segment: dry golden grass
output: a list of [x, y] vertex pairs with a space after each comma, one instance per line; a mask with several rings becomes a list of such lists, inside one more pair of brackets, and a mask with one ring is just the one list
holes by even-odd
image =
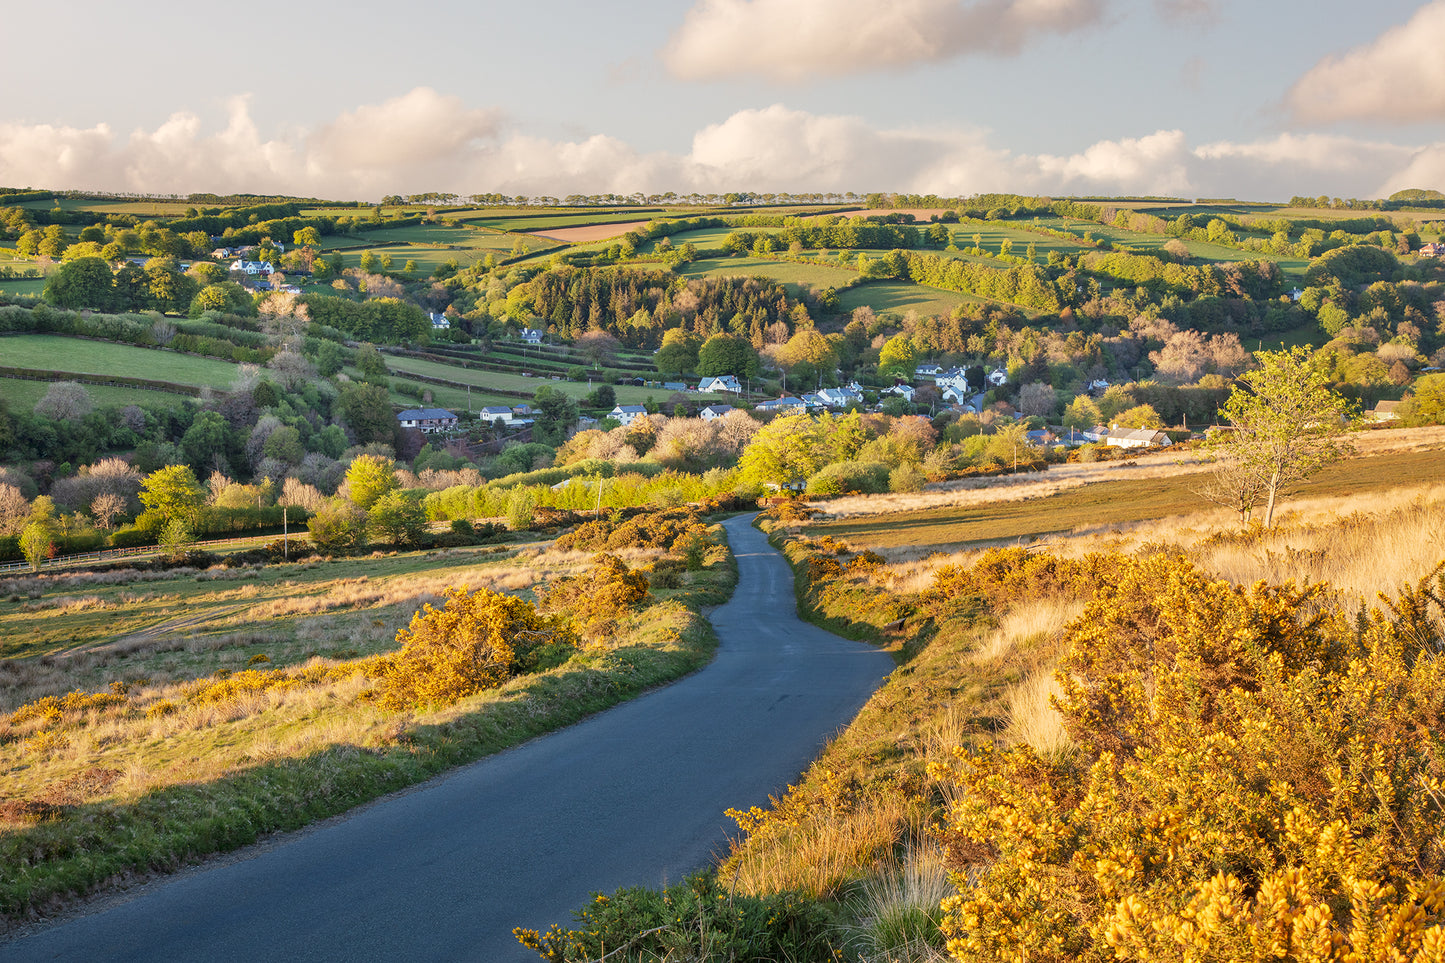
[[771, 838], [765, 846], [747, 845], [722, 869], [722, 882], [744, 894], [757, 895], [795, 890], [815, 899], [835, 897], [844, 886], [879, 871], [893, 860], [896, 849], [918, 823], [916, 809], [897, 795], [884, 795], [843, 811], [800, 820], [791, 826], [780, 822], [770, 825]]
[[1045, 598], [1024, 601], [1013, 606], [1001, 619], [997, 628], [988, 635], [975, 655], [976, 659], [983, 662], [997, 661], [1018, 652], [1043, 646], [1050, 647], [1062, 634], [1064, 626], [1078, 617], [1084, 609], [1083, 601], [1055, 598]]
[[[920, 493], [856, 496], [808, 504], [822, 512], [821, 519], [844, 519], [952, 507], [968, 507], [1003, 501], [1020, 501], [1047, 497], [1075, 487], [1099, 482], [1177, 477], [1210, 469], [1210, 458], [1201, 452], [1186, 451], [1135, 455], [1124, 461], [1067, 464], [1051, 466], [1046, 472], [971, 478], [929, 485]], [[1385, 429], [1357, 433], [1350, 438], [1359, 456], [1408, 451], [1426, 451], [1445, 446], [1445, 426], [1423, 428]]]
[[1052, 670], [1042, 670], [1033, 673], [1023, 682], [1009, 688], [1005, 698], [1011, 720], [1006, 734], [1009, 742], [1026, 744], [1041, 755], [1053, 755], [1067, 749], [1072, 742], [1065, 728], [1062, 715], [1053, 707], [1052, 700], [1060, 691]]

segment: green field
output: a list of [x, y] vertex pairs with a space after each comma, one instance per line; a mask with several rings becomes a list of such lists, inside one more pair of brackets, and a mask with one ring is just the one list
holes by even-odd
[[27, 201], [17, 205], [7, 205], [0, 196], [0, 206], [16, 206], [34, 210], [51, 210], [58, 206], [64, 211], [90, 211], [106, 214], [130, 214], [142, 219], [158, 217], [180, 217], [188, 210], [200, 206], [182, 201], [137, 200], [133, 201], [72, 198]]
[[636, 221], [644, 222], [658, 218], [670, 219], [687, 215], [659, 212], [655, 209], [606, 212], [565, 214], [550, 216], [511, 217], [488, 214], [480, 217], [463, 219], [468, 223], [500, 230], [529, 233], [544, 230], [602, 224], [624, 223]]
[[[1182, 475], [1171, 478], [1126, 480], [1091, 484], [1042, 498], [960, 507], [955, 506], [810, 524], [806, 530], [811, 537], [831, 536], [867, 548], [892, 549], [914, 546], [964, 547], [972, 544], [1017, 541], [1070, 533], [1079, 528], [1152, 520], [1204, 510], [1210, 506], [1193, 493], [1199, 484], [1199, 475]], [[1404, 486], [1445, 482], [1445, 459], [1438, 450], [1400, 453], [1348, 460], [1326, 468], [1296, 490], [1299, 497], [1341, 496], [1380, 490], [1383, 478]]]
[[912, 310], [922, 315], [948, 315], [959, 305], [965, 303], [989, 303], [985, 300], [970, 295], [899, 281], [886, 281], [859, 285], [839, 292], [839, 304], [844, 311], [849, 312], [865, 304], [877, 313], [887, 312], [900, 313]]
[[[322, 239], [322, 250], [343, 252], [344, 267], [358, 267], [363, 253], [370, 250], [378, 255], [388, 254], [393, 258], [392, 271], [400, 271], [408, 260], [415, 260], [421, 273], [429, 273], [438, 266], [453, 260], [462, 265], [468, 265], [484, 259], [489, 253], [502, 257], [509, 256], [519, 240], [518, 236], [481, 229], [434, 224], [370, 231], [357, 235], [334, 235]], [[559, 246], [558, 242], [526, 236], [520, 240], [530, 253], [550, 250]]]
[[46, 280], [45, 278], [2, 278], [0, 282], [0, 293], [15, 295], [38, 296], [42, 294]]
[[[150, 408], [179, 408], [191, 400], [188, 396], [137, 388], [83, 385], [95, 407], [121, 407], [132, 404]], [[4, 378], [0, 378], [0, 398], [12, 411], [30, 411], [49, 389], [50, 384], [46, 382]]]
[[[416, 358], [386, 356], [387, 365], [404, 378], [407, 372], [473, 385], [485, 392], [488, 388], [522, 392], [531, 397], [543, 385], [555, 388], [574, 398], [580, 399], [595, 389], [599, 383], [575, 382], [563, 380], [553, 380], [551, 376], [529, 377], [493, 371], [462, 368]], [[670, 394], [665, 389], [630, 386], [614, 386], [618, 404], [642, 404], [649, 398], [660, 402]], [[725, 396], [697, 394], [696, 399], [705, 403], [720, 400], [727, 400]], [[518, 403], [521, 399], [511, 398], [495, 402], [509, 405]], [[479, 394], [473, 393], [473, 406], [477, 407]], [[461, 391], [462, 403], [465, 404], [465, 392]]]
[[855, 270], [820, 264], [805, 264], [788, 261], [776, 261], [746, 257], [729, 257], [725, 258], [704, 259], [676, 268], [677, 273], [687, 278], [712, 277], [768, 277], [784, 283], [794, 292], [803, 287], [840, 287], [858, 276]]
[[175, 352], [51, 335], [16, 335], [0, 338], [0, 365], [41, 370], [141, 378], [187, 385], [227, 388], [235, 381], [238, 366], [229, 362], [180, 354]]
[[[736, 229], [727, 227], [708, 228], [682, 232], [670, 236], [671, 243], [675, 248], [689, 242], [699, 249], [720, 248], [724, 239]], [[660, 240], [647, 242], [640, 248], [639, 253], [654, 253]]]

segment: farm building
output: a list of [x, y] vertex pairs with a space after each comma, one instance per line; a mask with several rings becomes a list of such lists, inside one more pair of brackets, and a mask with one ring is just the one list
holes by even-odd
[[455, 427], [458, 419], [455, 414], [445, 409], [433, 408], [403, 410], [396, 416], [402, 428], [414, 428], [426, 433], [434, 433], [448, 430]]

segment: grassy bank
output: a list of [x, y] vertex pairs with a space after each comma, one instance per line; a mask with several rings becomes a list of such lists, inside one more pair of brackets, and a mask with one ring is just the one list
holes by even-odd
[[[0, 814], [0, 905], [8, 924], [52, 911], [69, 900], [146, 873], [163, 872], [254, 841], [266, 833], [294, 829], [574, 721], [701, 667], [710, 658], [716, 639], [698, 609], [725, 600], [735, 582], [735, 564], [725, 550], [710, 553], [701, 570], [682, 571], [659, 550], [622, 550], [630, 565], [659, 572], [645, 606], [621, 619], [608, 639], [547, 656], [551, 665], [448, 705], [389, 711], [373, 699], [375, 654], [395, 650], [390, 639], [418, 606], [453, 585], [507, 589], [521, 595], [586, 567], [591, 553], [557, 551], [536, 543], [489, 555], [459, 550], [250, 571], [185, 573], [150, 582], [81, 583], [67, 578], [11, 580], [0, 615], [17, 621], [47, 617], [47, 638], [19, 645], [0, 666], [0, 679], [14, 706], [0, 729], [0, 767], [8, 774]], [[57, 699], [81, 678], [85, 688]]]

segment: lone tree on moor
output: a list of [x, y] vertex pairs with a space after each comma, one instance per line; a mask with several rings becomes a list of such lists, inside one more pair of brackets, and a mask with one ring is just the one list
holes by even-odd
[[1307, 346], [1284, 351], [1256, 353], [1259, 367], [1241, 376], [1221, 410], [1231, 429], [1217, 434], [1211, 445], [1220, 456], [1213, 482], [1202, 494], [1209, 499], [1234, 508], [1246, 522], [1261, 499], [1265, 502], [1264, 527], [1271, 527], [1278, 499], [1293, 485], [1347, 454], [1349, 447], [1342, 437], [1356, 417], [1353, 405], [1331, 389], [1323, 373], [1312, 362]]

